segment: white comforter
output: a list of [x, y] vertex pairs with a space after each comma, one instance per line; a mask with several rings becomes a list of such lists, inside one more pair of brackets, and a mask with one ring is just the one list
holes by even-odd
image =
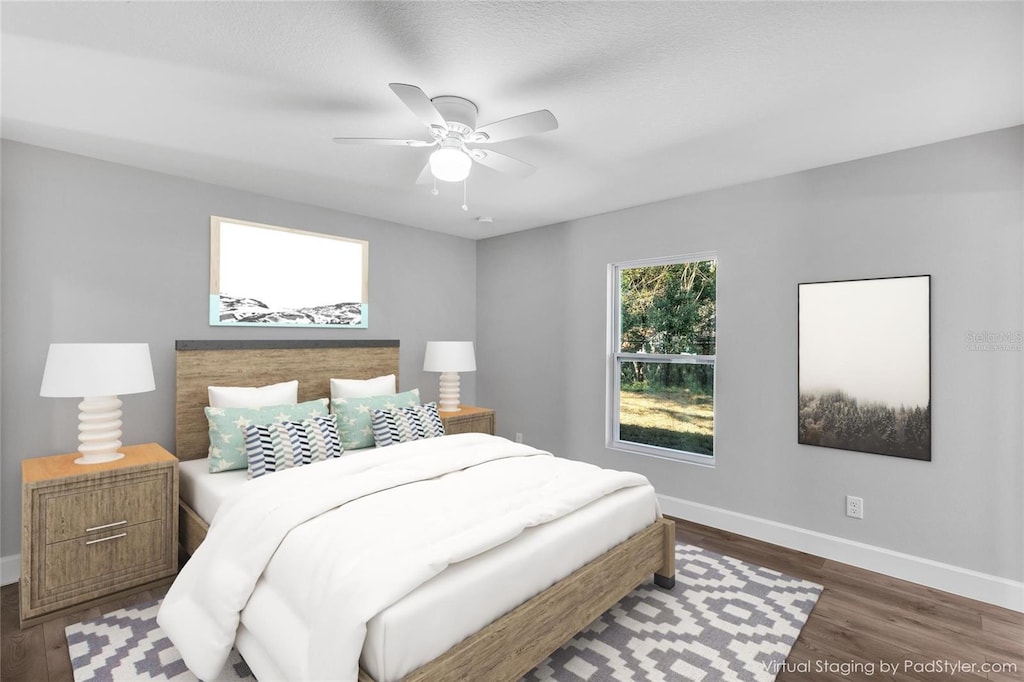
[[[157, 620], [196, 676], [210, 680], [220, 672], [232, 647], [241, 614], [271, 560], [291, 573], [293, 609], [304, 620], [306, 651], [288, 653], [290, 678], [308, 680], [355, 680], [368, 620], [455, 562], [472, 557], [519, 535], [524, 529], [558, 518], [618, 489], [649, 484], [640, 474], [610, 471], [484, 434], [462, 434], [397, 445], [375, 452], [373, 457], [341, 458], [256, 479], [219, 509], [205, 541], [185, 566], [164, 599]], [[376, 493], [387, 496], [389, 505], [375, 505], [373, 519], [359, 516], [360, 499]]]

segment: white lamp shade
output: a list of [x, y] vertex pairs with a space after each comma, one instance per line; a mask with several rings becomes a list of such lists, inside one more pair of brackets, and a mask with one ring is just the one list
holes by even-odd
[[423, 371], [444, 372], [457, 372], [476, 371], [476, 366], [473, 342], [465, 341], [431, 341], [427, 343]]
[[50, 345], [42, 380], [40, 395], [44, 397], [67, 397], [112, 396], [144, 392], [156, 390], [148, 343], [90, 343], [68, 344], [58, 343]]
[[459, 149], [450, 147], [441, 147], [431, 154], [428, 160], [432, 175], [439, 180], [447, 182], [460, 182], [466, 179], [470, 172], [472, 161], [468, 155]]

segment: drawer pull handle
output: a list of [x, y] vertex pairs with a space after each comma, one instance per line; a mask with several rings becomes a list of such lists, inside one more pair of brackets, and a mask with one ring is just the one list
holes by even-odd
[[106, 529], [123, 525], [124, 525], [128, 522], [124, 520], [116, 522], [85, 529], [85, 532], [91, 532]]
[[85, 545], [90, 545], [108, 541], [128, 536], [127, 533], [120, 533], [120, 534], [98, 539], [87, 541], [86, 540]]

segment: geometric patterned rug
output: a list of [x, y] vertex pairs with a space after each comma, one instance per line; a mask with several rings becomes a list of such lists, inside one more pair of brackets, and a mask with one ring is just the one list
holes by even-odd
[[525, 677], [527, 681], [590, 682], [632, 681], [743, 682], [769, 682], [776, 677], [819, 597], [822, 586], [693, 546], [676, 543], [676, 585], [669, 591], [647, 582], [633, 591]]
[[[772, 682], [794, 644], [821, 591], [821, 586], [689, 545], [677, 544], [676, 586], [668, 591], [645, 582], [522, 679], [529, 682]], [[112, 612], [97, 619], [67, 626], [66, 631], [76, 682], [123, 682], [142, 680], [192, 682], [197, 679], [187, 670], [173, 646], [155, 622], [159, 600]], [[227, 665], [213, 682], [254, 680], [243, 659], [233, 650]]]
[[[161, 600], [150, 601], [118, 610], [95, 619], [67, 626], [65, 630], [69, 648], [75, 682], [128, 682], [138, 680], [166, 680], [176, 682], [196, 682], [198, 678], [188, 670], [177, 651], [155, 622]], [[254, 680], [253, 675], [236, 650], [232, 649], [227, 665], [217, 678], [205, 682], [234, 682], [238, 680]]]

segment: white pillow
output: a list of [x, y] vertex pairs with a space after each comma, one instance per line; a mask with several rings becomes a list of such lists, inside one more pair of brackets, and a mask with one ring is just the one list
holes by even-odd
[[391, 374], [365, 380], [343, 379], [332, 378], [330, 381], [332, 401], [338, 399], [371, 397], [396, 394], [396, 374]]
[[291, 381], [260, 387], [228, 387], [208, 386], [208, 392], [209, 406], [216, 408], [256, 408], [280, 405], [292, 405], [297, 404], [298, 380]]

